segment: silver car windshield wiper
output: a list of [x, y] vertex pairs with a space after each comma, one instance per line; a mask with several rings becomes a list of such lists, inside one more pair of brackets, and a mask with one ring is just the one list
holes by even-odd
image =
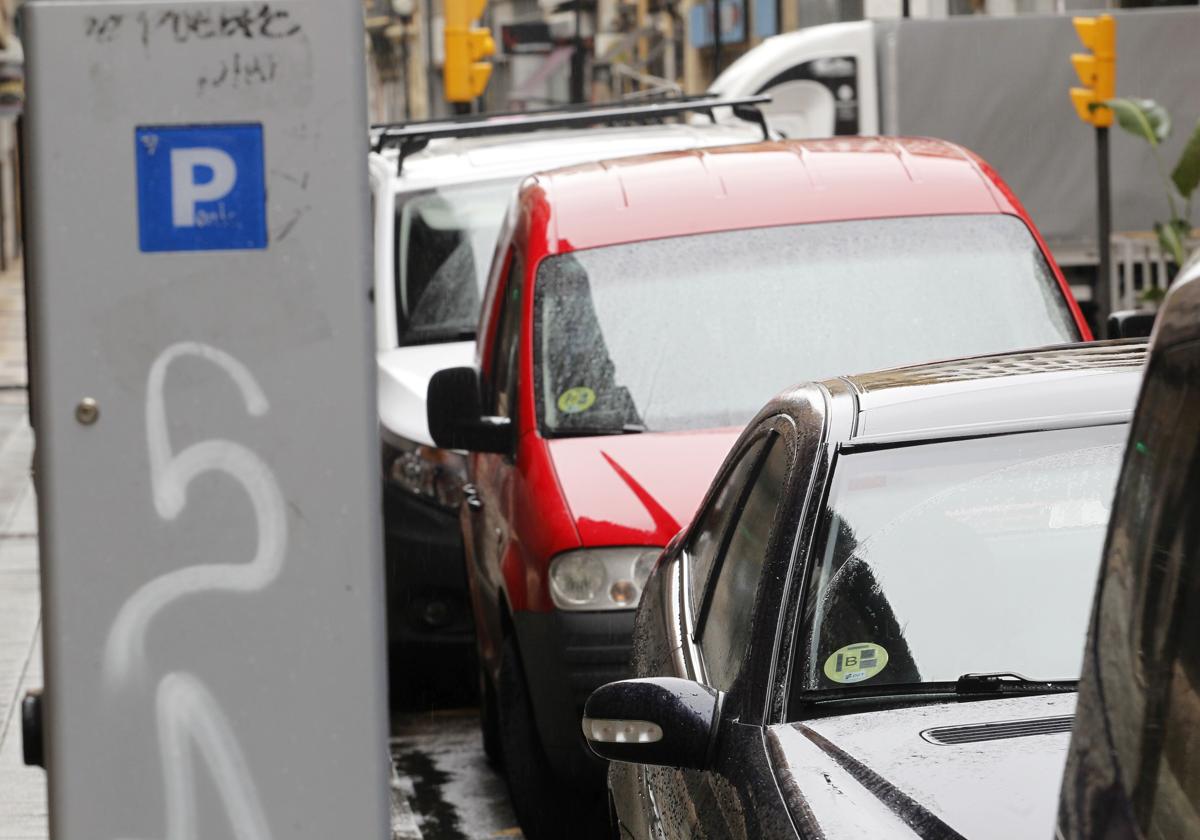
[[1078, 680], [1032, 680], [1014, 672], [986, 672], [962, 674], [955, 682], [955, 692], [960, 695], [983, 694], [993, 694], [997, 695], [1055, 693], [1077, 691]]
[[960, 698], [1023, 696], [1076, 692], [1078, 680], [1033, 680], [1012, 672], [966, 673], [954, 681], [861, 684], [836, 688], [804, 691], [801, 701], [811, 704], [820, 704], [843, 701], [910, 700], [934, 696], [950, 696]]

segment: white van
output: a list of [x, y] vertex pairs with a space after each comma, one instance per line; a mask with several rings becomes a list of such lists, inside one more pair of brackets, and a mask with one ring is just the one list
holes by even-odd
[[[389, 622], [393, 692], [420, 673], [420, 683], [436, 676], [451, 685], [474, 682], [473, 635], [458, 518], [466, 467], [460, 454], [434, 447], [427, 426], [425, 401], [428, 381], [439, 369], [473, 364], [480, 300], [501, 224], [521, 180], [537, 171], [604, 158], [762, 141], [765, 126], [747, 121], [670, 123], [664, 117], [691, 112], [711, 112], [713, 97], [699, 97], [677, 101], [483, 117], [375, 129], [369, 165], [374, 224], [374, 293]], [[436, 674], [422, 666], [425, 660], [436, 665]]]

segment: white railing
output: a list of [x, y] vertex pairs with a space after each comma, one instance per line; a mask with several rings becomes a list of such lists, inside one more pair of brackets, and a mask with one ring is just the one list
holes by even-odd
[[[1154, 233], [1114, 233], [1110, 241], [1112, 266], [1111, 287], [1111, 305], [1113, 310], [1145, 308], [1144, 294], [1152, 289], [1165, 291], [1169, 284], [1174, 267], [1173, 261], [1169, 260], [1163, 252]], [[1200, 236], [1193, 230], [1193, 236], [1187, 240], [1187, 250], [1191, 251], [1200, 246]]]

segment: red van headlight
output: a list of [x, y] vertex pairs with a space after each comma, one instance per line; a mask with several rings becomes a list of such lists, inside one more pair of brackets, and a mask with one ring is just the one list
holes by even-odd
[[550, 563], [550, 593], [556, 608], [570, 611], [631, 609], [637, 606], [646, 582], [662, 549], [658, 547], [638, 547], [634, 546], [575, 550], [558, 555]]

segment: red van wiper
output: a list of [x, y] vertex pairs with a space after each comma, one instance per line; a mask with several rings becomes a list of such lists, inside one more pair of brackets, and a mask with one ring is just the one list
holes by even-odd
[[643, 433], [647, 431], [644, 425], [637, 424], [625, 424], [621, 426], [597, 426], [593, 427], [583, 426], [573, 426], [554, 428], [547, 436], [552, 438], [575, 437], [606, 436]]

